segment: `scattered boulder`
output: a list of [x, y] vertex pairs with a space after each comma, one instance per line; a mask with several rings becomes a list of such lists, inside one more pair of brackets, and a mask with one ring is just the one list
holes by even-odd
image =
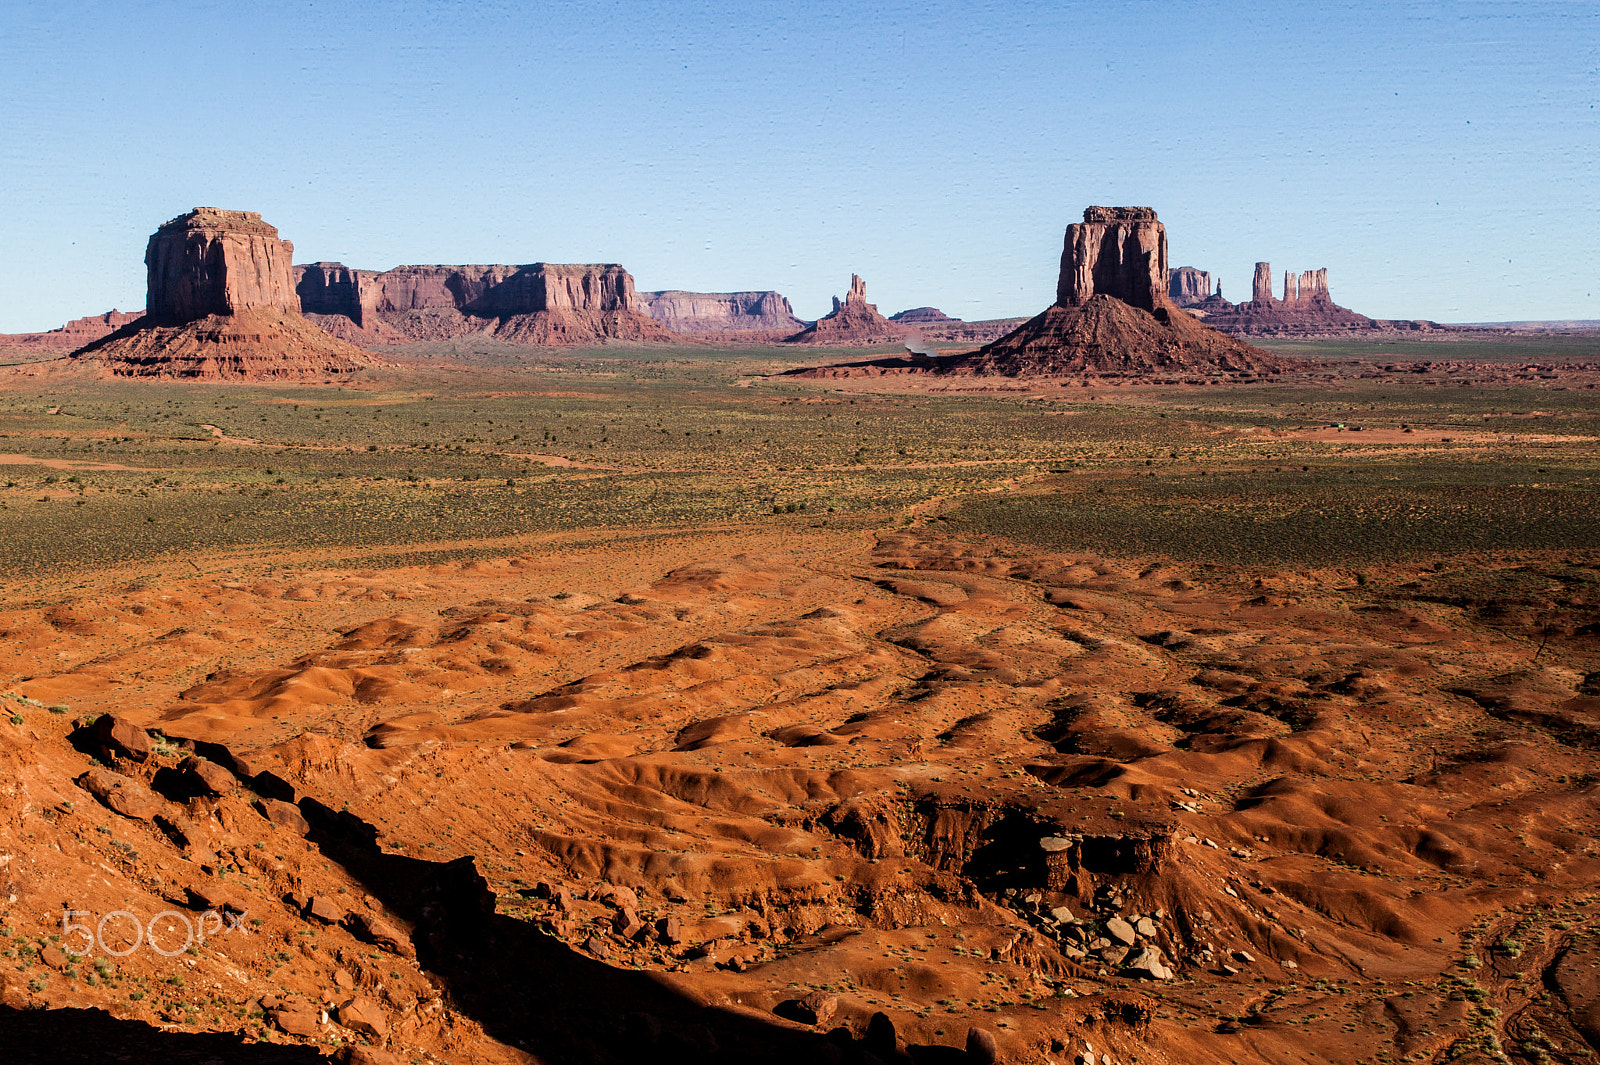
[[345, 926], [359, 939], [377, 946], [391, 953], [406, 957], [415, 956], [415, 950], [408, 936], [380, 917], [354, 910], [345, 919]]
[[303, 836], [309, 833], [311, 827], [298, 807], [293, 804], [281, 800], [264, 798], [256, 801], [253, 806], [269, 821]]
[[152, 752], [152, 746], [147, 732], [123, 718], [110, 714], [101, 716], [95, 723], [95, 734], [103, 751], [108, 755], [140, 762], [147, 761]]
[[1131, 947], [1136, 941], [1137, 937], [1134, 927], [1126, 921], [1119, 917], [1112, 917], [1106, 923], [1107, 934], [1113, 939]]
[[177, 767], [183, 782], [193, 794], [216, 797], [230, 793], [237, 785], [237, 779], [228, 769], [207, 759], [192, 755], [183, 760]]
[[343, 1026], [375, 1040], [382, 1041], [388, 1036], [388, 1022], [381, 1008], [368, 998], [356, 997], [338, 1008], [337, 1015], [338, 1022]]
[[309, 1005], [303, 1003], [289, 1004], [266, 1010], [267, 1017], [274, 1025], [287, 1034], [305, 1037], [315, 1036], [319, 1021], [318, 1011]]
[[837, 996], [819, 991], [813, 991], [802, 997], [782, 1003], [776, 1012], [780, 1015], [800, 1023], [821, 1027], [826, 1025], [837, 1013], [839, 1002]]
[[103, 769], [90, 769], [75, 779], [76, 784], [93, 795], [103, 804], [117, 813], [132, 819], [149, 821], [164, 810], [165, 802], [142, 783], [132, 778]]
[[303, 912], [305, 916], [315, 919], [325, 924], [331, 925], [343, 922], [347, 914], [346, 910], [328, 897], [319, 895], [310, 898], [304, 908]]
[[998, 1044], [993, 1034], [986, 1030], [973, 1027], [968, 1030], [966, 1041], [966, 1051], [969, 1061], [976, 1065], [996, 1065], [1001, 1060]]
[[1174, 978], [1174, 972], [1163, 963], [1161, 952], [1155, 946], [1146, 946], [1126, 961], [1126, 968], [1136, 975], [1143, 975], [1151, 979], [1168, 980]]

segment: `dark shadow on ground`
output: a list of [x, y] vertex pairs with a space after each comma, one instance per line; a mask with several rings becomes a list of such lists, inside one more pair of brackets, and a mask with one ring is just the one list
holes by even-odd
[[445, 983], [455, 1008], [476, 1020], [496, 1039], [529, 1052], [550, 1065], [606, 1065], [610, 1063], [747, 1062], [765, 1065], [915, 1061], [919, 1065], [957, 1065], [969, 1059], [964, 1051], [943, 1047], [896, 1049], [893, 1028], [879, 1021], [858, 1036], [841, 1027], [829, 1033], [801, 1031], [729, 1010], [701, 1006], [665, 984], [656, 973], [610, 967], [575, 951], [530, 923], [494, 913], [494, 897], [470, 857], [439, 863], [380, 851], [374, 827], [347, 812], [337, 812], [309, 798], [299, 803], [312, 828], [310, 840], [357, 879], [392, 912], [415, 926], [412, 937], [420, 962]]
[[17, 1009], [0, 1005], [0, 1060], [9, 1065], [73, 1065], [77, 1063], [156, 1062], [167, 1065], [327, 1065], [328, 1060], [309, 1047], [248, 1043], [234, 1033], [189, 1033], [164, 1031], [142, 1021], [118, 1019], [99, 1009]]

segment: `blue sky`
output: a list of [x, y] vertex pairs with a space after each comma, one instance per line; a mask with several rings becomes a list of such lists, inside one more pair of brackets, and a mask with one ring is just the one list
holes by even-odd
[[144, 3], [8, 0], [0, 19], [0, 332], [46, 329], [78, 315], [143, 306], [143, 244], [158, 223], [198, 205], [259, 211], [296, 245], [296, 261], [336, 260], [367, 269], [428, 262], [622, 262], [643, 289], [779, 289], [805, 318], [821, 315], [857, 272], [884, 313], [926, 304], [967, 319], [1033, 314], [1052, 302], [1063, 230], [1089, 204], [1153, 205], [1168, 227], [1173, 264], [1209, 268], [1231, 299], [1246, 298], [1255, 260], [1283, 271], [1327, 267], [1335, 301], [1373, 316], [1462, 320], [1600, 317], [1600, 3], [662, 3], [174, 2]]

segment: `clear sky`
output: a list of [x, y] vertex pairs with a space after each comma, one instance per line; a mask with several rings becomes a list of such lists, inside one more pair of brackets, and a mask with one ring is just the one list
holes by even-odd
[[804, 318], [823, 314], [857, 272], [884, 314], [925, 304], [968, 319], [1036, 314], [1053, 300], [1063, 230], [1088, 204], [1153, 205], [1168, 228], [1172, 263], [1209, 269], [1234, 301], [1248, 297], [1253, 262], [1270, 260], [1276, 274], [1326, 266], [1335, 301], [1374, 316], [1458, 321], [1600, 317], [1600, 2], [1497, 3], [870, 3], [438, 2], [363, 0], [109, 2], [6, 0], [0, 14], [0, 333], [47, 329], [80, 315], [144, 305], [144, 242], [159, 223], [198, 205], [258, 211], [296, 246], [295, 261], [335, 260], [372, 270], [410, 263], [622, 262], [646, 289], [781, 290]]

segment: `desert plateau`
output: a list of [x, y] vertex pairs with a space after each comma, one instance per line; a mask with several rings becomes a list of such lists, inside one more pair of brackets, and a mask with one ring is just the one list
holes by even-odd
[[830, 315], [807, 323], [777, 291], [640, 291], [622, 265], [306, 267], [259, 213], [199, 208], [158, 227], [146, 247], [147, 305], [0, 342], [0, 1054], [6, 1062], [729, 1063], [1157, 1065], [1592, 1061], [1600, 1034], [1600, 332], [1468, 328], [1367, 318], [1332, 303], [1324, 270], [1289, 278], [1281, 301], [1262, 262], [1253, 301], [1223, 307], [1205, 271], [1169, 268], [1165, 225], [1146, 207], [1090, 207], [1066, 228], [1055, 303], [1032, 318], [965, 323], [927, 305], [884, 317], [856, 275]]

